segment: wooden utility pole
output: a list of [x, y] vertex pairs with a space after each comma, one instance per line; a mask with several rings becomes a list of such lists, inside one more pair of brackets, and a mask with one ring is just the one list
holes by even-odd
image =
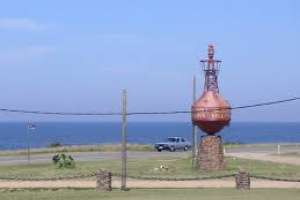
[[[192, 167], [195, 168], [197, 164], [196, 158], [197, 160], [197, 133], [196, 135], [197, 131], [197, 127], [193, 124], [192, 131]], [[193, 104], [196, 100], [196, 78], [197, 77], [193, 76], [193, 89], [192, 96]]]
[[122, 167], [121, 186], [121, 190], [127, 190], [126, 186], [127, 172], [127, 91], [125, 90], [123, 90], [122, 95]]

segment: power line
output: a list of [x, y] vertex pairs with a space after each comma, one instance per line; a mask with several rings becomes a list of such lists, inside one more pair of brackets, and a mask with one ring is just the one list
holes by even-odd
[[121, 115], [121, 113], [117, 112], [109, 112], [105, 113], [97, 112], [93, 113], [83, 112], [59, 112], [41, 111], [32, 110], [14, 109], [0, 108], [0, 112], [20, 113], [23, 114], [30, 114], [47, 115], [62, 115], [67, 116], [65, 115], [76, 116], [106, 116], [117, 115]]
[[249, 108], [258, 107], [271, 105], [284, 103], [293, 101], [300, 100], [300, 97], [293, 97], [295, 98], [284, 99], [282, 100], [272, 101], [260, 103], [250, 105], [240, 106], [234, 107], [230, 109], [242, 109]]
[[[300, 100], [300, 97], [295, 97], [293, 98], [285, 99], [281, 100], [264, 102], [260, 103], [253, 104], [241, 106], [231, 107], [227, 108], [223, 108], [213, 107], [209, 108], [208, 107], [209, 111], [218, 110], [233, 110], [250, 108], [266, 106], [277, 104], [279, 104], [293, 101]], [[187, 114], [196, 113], [192, 111], [186, 111], [182, 110], [184, 111], [175, 111], [157, 112], [132, 112], [127, 114], [130, 115], [162, 115], [179, 114]], [[203, 112], [201, 111], [195, 111], [198, 112]]]
[[[120, 116], [123, 114], [120, 112], [56, 112], [44, 111], [34, 110], [16, 109], [0, 108], [0, 112], [18, 113], [25, 114], [49, 115], [53, 115], [72, 116]], [[219, 108], [217, 107], [209, 108], [208, 107], [209, 111], [216, 110], [222, 110], [226, 109], [233, 110], [250, 108], [268, 106], [272, 105], [285, 103], [293, 101], [300, 100], [300, 97], [293, 97], [295, 98], [284, 99], [259, 103], [241, 106], [232, 107], [230, 108]], [[189, 114], [194, 113], [190, 110], [176, 110], [174, 111], [150, 112], [128, 112], [127, 115], [165, 115], [184, 114]]]

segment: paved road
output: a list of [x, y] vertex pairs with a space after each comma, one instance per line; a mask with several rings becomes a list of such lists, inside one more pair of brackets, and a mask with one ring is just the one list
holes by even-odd
[[[226, 152], [231, 153], [259, 153], [276, 154], [278, 151], [278, 145], [276, 144], [252, 144], [250, 145], [244, 145], [229, 147], [226, 148]], [[300, 144], [281, 144], [279, 149], [281, 153], [294, 152], [300, 152]]]
[[290, 164], [296, 165], [300, 165], [300, 157], [291, 157], [287, 156], [273, 155], [265, 153], [251, 153], [244, 152], [240, 153], [227, 153], [226, 155], [239, 158], [256, 160], [269, 161], [277, 163]]

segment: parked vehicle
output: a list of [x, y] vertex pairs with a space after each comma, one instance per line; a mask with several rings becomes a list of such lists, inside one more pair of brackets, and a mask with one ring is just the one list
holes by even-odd
[[182, 150], [186, 151], [190, 149], [192, 144], [185, 139], [181, 137], [169, 137], [165, 142], [155, 143], [155, 145], [154, 146], [157, 151], [168, 150], [173, 152], [177, 150]]

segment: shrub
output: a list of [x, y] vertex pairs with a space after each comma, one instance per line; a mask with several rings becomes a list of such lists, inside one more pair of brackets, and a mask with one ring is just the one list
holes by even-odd
[[61, 153], [54, 155], [52, 158], [52, 160], [54, 164], [55, 165], [59, 168], [74, 168], [75, 166], [75, 162], [72, 156], [71, 155], [67, 155], [63, 153]]
[[63, 145], [59, 142], [54, 142], [49, 145], [50, 148], [60, 147]]

